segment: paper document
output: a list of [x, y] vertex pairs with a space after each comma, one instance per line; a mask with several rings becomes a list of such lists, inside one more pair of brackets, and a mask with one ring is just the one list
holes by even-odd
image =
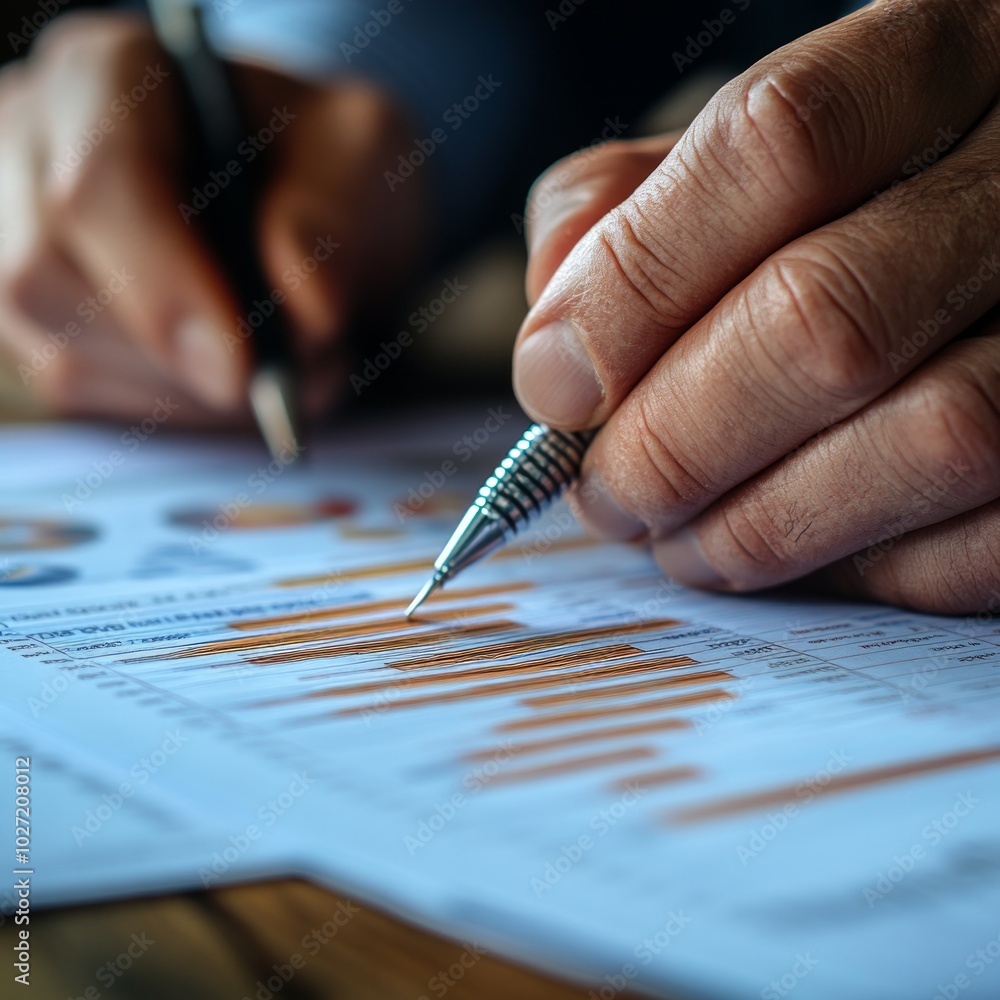
[[561, 504], [500, 554], [433, 595], [411, 622], [401, 615], [485, 474], [516, 439], [524, 418], [505, 407], [348, 427], [310, 448], [301, 468], [271, 461], [252, 443], [174, 438], [163, 428], [141, 439], [83, 427], [11, 428], [0, 432], [0, 741], [11, 788], [16, 759], [29, 759], [30, 847], [1, 894], [7, 909], [18, 904], [12, 880], [27, 876], [35, 906], [299, 874], [479, 947], [589, 983], [597, 997], [615, 997], [626, 985], [685, 998], [993, 999], [1000, 995], [1000, 619], [918, 616], [878, 605], [697, 594], [665, 581], [644, 549], [593, 543]]

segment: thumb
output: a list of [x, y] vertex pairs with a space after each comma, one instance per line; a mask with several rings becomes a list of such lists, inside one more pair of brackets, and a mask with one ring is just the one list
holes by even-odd
[[526, 291], [528, 302], [533, 305], [568, 253], [587, 231], [609, 211], [630, 196], [658, 165], [677, 142], [680, 133], [647, 139], [610, 142], [575, 153], [557, 162], [538, 178], [530, 190], [525, 215], [529, 259], [526, 277]]

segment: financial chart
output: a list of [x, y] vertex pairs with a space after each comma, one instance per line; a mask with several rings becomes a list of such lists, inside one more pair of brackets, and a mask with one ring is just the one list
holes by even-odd
[[963, 998], [1000, 994], [1000, 932], [1000, 618], [932, 618], [874, 605], [829, 603], [793, 592], [747, 598], [697, 594], [664, 580], [643, 548], [598, 544], [582, 535], [562, 505], [505, 550], [430, 598], [411, 621], [402, 614], [483, 474], [516, 434], [516, 421], [478, 442], [485, 414], [471, 412], [397, 426], [351, 427], [312, 446], [304, 467], [282, 467], [249, 445], [162, 437], [112, 463], [117, 437], [105, 431], [58, 427], [4, 431], [0, 444], [19, 476], [0, 504], [0, 709], [6, 750], [32, 759], [34, 794], [33, 898], [52, 904], [298, 873], [462, 940], [590, 983], [611, 997], [627, 984], [694, 997], [933, 997], [961, 979]]

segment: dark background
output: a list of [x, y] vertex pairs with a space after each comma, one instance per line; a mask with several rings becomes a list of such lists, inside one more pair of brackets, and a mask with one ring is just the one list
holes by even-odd
[[[556, 160], [595, 141], [608, 119], [630, 125], [622, 138], [632, 137], [647, 111], [675, 88], [706, 72], [716, 74], [716, 82], [737, 73], [778, 46], [839, 16], [846, 0], [748, 0], [708, 0], [490, 0], [502, 4], [523, 42], [517, 55], [531, 82], [531, 99], [519, 105], [516, 136], [512, 136], [503, 181], [481, 213], [466, 219], [466, 231], [450, 245], [428, 250], [425, 269], [426, 288], [418, 284], [386, 300], [384, 313], [367, 321], [349, 340], [356, 348], [358, 364], [390, 332], [403, 328], [413, 305], [426, 302], [446, 278], [458, 274], [476, 281], [480, 269], [468, 261], [477, 248], [503, 246], [506, 259], [499, 269], [506, 275], [507, 286], [451, 310], [400, 366], [395, 364], [361, 402], [379, 405], [432, 394], [476, 396], [484, 390], [509, 392], [509, 350], [525, 306], [521, 290], [524, 260], [522, 233], [511, 221], [523, 214], [526, 193], [537, 176]], [[140, 2], [60, 3], [56, 0], [6, 0], [0, 11], [0, 64], [26, 56], [32, 47], [20, 40], [36, 30], [30, 21], [45, 22], [68, 11], [89, 8], [142, 8]], [[724, 9], [735, 11], [735, 21], [681, 73], [672, 56]], [[464, 126], [461, 141], [473, 143], [494, 125], [487, 114]], [[557, 23], [546, 12], [572, 11]], [[455, 327], [450, 340], [445, 335], [448, 321]], [[384, 7], [384, 0], [371, 0], [370, 7]]]

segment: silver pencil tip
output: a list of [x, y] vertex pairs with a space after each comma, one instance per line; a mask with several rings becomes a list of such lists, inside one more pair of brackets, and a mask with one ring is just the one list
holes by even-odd
[[440, 586], [441, 580], [435, 573], [423, 586], [417, 594], [406, 610], [405, 617], [410, 618], [413, 614], [432, 592]]
[[296, 429], [294, 396], [291, 380], [276, 369], [264, 368], [255, 374], [251, 382], [249, 392], [251, 405], [259, 427], [272, 457], [287, 466], [299, 459], [303, 450]]

